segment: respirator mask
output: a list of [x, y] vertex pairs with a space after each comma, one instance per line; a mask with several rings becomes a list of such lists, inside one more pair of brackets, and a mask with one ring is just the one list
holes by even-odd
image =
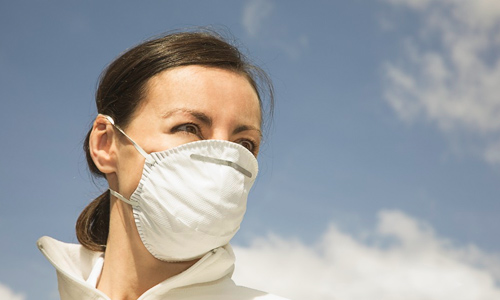
[[227, 244], [238, 230], [246, 210], [247, 197], [258, 173], [258, 164], [254, 155], [246, 148], [236, 143], [220, 140], [203, 140], [189, 143], [160, 152], [147, 153], [136, 143], [108, 116], [104, 116], [128, 139], [145, 159], [142, 176], [136, 189], [128, 200], [118, 192], [110, 189], [110, 193], [133, 207], [133, 214], [138, 232], [144, 245], [153, 256], [162, 261], [185, 261], [199, 258], [211, 250]]

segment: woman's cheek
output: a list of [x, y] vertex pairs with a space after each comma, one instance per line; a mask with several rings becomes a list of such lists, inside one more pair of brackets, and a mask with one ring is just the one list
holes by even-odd
[[155, 140], [151, 140], [152, 144], [149, 151], [145, 150], [149, 153], [154, 152], [161, 152], [181, 145], [192, 142], [198, 141], [201, 139], [195, 135], [186, 133], [175, 133], [173, 134], [169, 134], [159, 138]]

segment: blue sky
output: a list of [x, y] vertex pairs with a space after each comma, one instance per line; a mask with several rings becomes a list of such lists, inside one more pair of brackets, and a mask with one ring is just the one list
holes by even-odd
[[[232, 34], [253, 60], [267, 71], [275, 83], [277, 107], [273, 124], [259, 158], [260, 176], [250, 196], [246, 220], [233, 242], [238, 258], [236, 281], [297, 299], [366, 299], [367, 295], [380, 299], [444, 299], [494, 299], [500, 297], [500, 184], [500, 10], [496, 0], [459, 1], [455, 0], [301, 1], [134, 1], [130, 2], [6, 1], [0, 2], [0, 117], [2, 146], [0, 150], [0, 299], [57, 299], [55, 272], [34, 245], [38, 237], [48, 235], [67, 242], [76, 242], [73, 226], [81, 209], [106, 186], [92, 181], [87, 171], [80, 143], [96, 114], [93, 99], [99, 74], [119, 53], [147, 38], [174, 29], [207, 26]], [[279, 283], [268, 278], [282, 278]]]

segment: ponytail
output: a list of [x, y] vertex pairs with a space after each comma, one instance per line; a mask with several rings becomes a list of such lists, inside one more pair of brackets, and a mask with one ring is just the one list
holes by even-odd
[[79, 217], [76, 224], [76, 233], [78, 241], [86, 248], [93, 251], [104, 251], [106, 246], [109, 231], [110, 209], [110, 196], [109, 189], [87, 205], [87, 207], [82, 212]]

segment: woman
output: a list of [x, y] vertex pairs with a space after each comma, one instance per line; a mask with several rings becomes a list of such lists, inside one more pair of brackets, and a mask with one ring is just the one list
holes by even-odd
[[[263, 72], [248, 63], [238, 50], [214, 34], [202, 32], [189, 32], [172, 34], [145, 42], [129, 50], [114, 61], [103, 73], [96, 96], [97, 116], [87, 136], [84, 146], [89, 167], [93, 174], [106, 178], [110, 188], [86, 207], [77, 221], [77, 237], [81, 245], [66, 244], [44, 236], [38, 242], [39, 248], [57, 270], [61, 299], [283, 299], [272, 295], [235, 285], [230, 278], [234, 268], [234, 255], [228, 243], [238, 229], [245, 211], [247, 194], [257, 175], [257, 157], [262, 134], [262, 101], [257, 83], [259, 79], [267, 78]], [[268, 89], [272, 104], [272, 90], [268, 80]]]

